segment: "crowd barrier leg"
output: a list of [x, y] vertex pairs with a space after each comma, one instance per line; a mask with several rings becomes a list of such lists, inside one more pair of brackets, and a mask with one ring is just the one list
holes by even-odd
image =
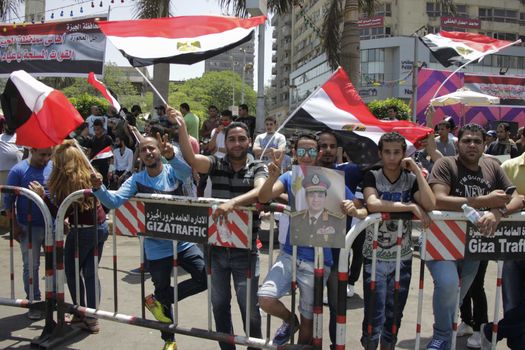
[[[293, 245], [292, 248], [292, 270], [291, 293], [291, 309], [292, 319], [290, 324], [292, 330], [294, 330], [296, 325], [295, 324], [296, 301], [297, 279], [297, 246]], [[290, 344], [295, 344], [295, 335], [293, 331], [292, 333], [290, 339]]]
[[10, 292], [11, 299], [15, 299], [15, 284], [14, 261], [14, 222], [15, 218], [14, 215], [15, 211], [14, 200], [11, 206], [11, 211], [9, 217], [9, 221], [10, 229], [9, 236], [10, 268]]
[[372, 257], [371, 276], [370, 287], [370, 294], [368, 316], [367, 332], [366, 349], [370, 349], [371, 345], [371, 340], [373, 328], [372, 321], [375, 308], [376, 298], [376, 271], [377, 259], [378, 239], [379, 223], [375, 223], [374, 226], [373, 242]]
[[[114, 312], [118, 314], [118, 292], [117, 273], [118, 269], [117, 256], [117, 249], [116, 234], [115, 230], [113, 230], [112, 235], [112, 253], [113, 275], [113, 286]], [[113, 224], [115, 224], [115, 212], [114, 210], [112, 214], [113, 220]]]
[[145, 259], [144, 252], [144, 237], [139, 235], [140, 260], [141, 282], [141, 301], [140, 299], [141, 305], [141, 314], [142, 318], [146, 318], [145, 309], [145, 282], [144, 263]]
[[337, 296], [338, 296], [336, 304], [336, 339], [335, 350], [345, 350], [346, 334], [346, 311], [347, 305], [346, 294], [346, 290], [348, 282], [348, 263], [340, 263], [342, 262], [348, 262], [349, 249], [340, 249], [338, 272]]
[[30, 303], [34, 303], [34, 283], [33, 285], [34, 279], [34, 264], [36, 263], [33, 258], [33, 248], [32, 215], [31, 216], [32, 208], [32, 201], [28, 201], [27, 227], [28, 243], [28, 254], [29, 274], [28, 278], [29, 286], [29, 299]]
[[173, 326], [176, 327], [178, 323], [178, 271], [179, 267], [177, 246], [178, 248], [178, 241], [174, 240], [173, 243], [173, 265], [172, 270], [174, 287], [173, 290], [173, 295], [174, 301], [172, 305], [173, 313], [172, 311], [173, 319]]
[[[274, 214], [272, 211], [270, 214], [269, 243], [268, 256], [268, 269], [267, 274], [269, 273], [272, 267], [274, 262], [273, 259], [273, 253], [274, 239], [275, 225]], [[266, 340], [270, 342], [271, 332], [271, 315], [267, 313], [266, 322]]]
[[392, 326], [391, 330], [393, 338], [393, 344], [397, 344], [397, 336], [398, 332], [397, 321], [397, 315], [399, 307], [399, 301], [400, 279], [401, 251], [401, 247], [403, 230], [403, 220], [399, 218], [398, 223], [398, 230], [396, 240], [396, 256], [395, 277], [394, 290], [393, 313], [393, 319]]
[[322, 348], [323, 320], [323, 305], [324, 275], [324, 252], [322, 247], [315, 247], [314, 276], [314, 293], [313, 316], [313, 343], [314, 347], [318, 348]]
[[421, 334], [422, 312], [423, 305], [424, 289], [425, 264], [426, 258], [426, 240], [427, 230], [425, 229], [422, 233], [422, 238], [420, 250], [420, 265], [419, 282], [418, 297], [417, 312], [416, 329], [415, 350], [420, 350]]
[[[80, 280], [79, 249], [80, 251], [79, 243], [79, 239], [78, 216], [78, 203], [74, 203], [74, 224], [75, 246], [74, 256], [75, 266], [75, 287], [76, 303], [81, 305], [80, 300]], [[67, 281], [67, 275], [66, 278]]]
[[247, 283], [246, 292], [246, 302], [245, 325], [245, 333], [248, 338], [250, 334], [251, 306], [252, 299], [251, 301], [252, 281], [253, 275], [252, 266], [252, 262], [253, 258], [251, 253], [251, 249], [247, 249], [248, 259], [248, 264], [246, 274], [246, 285]]
[[500, 299], [502, 291], [502, 279], [503, 265], [503, 261], [497, 261], [497, 275], [496, 290], [496, 294], [494, 310], [494, 316], [492, 328], [491, 349], [494, 350], [496, 349], [497, 338], [498, 326], [499, 317]]
[[212, 333], [212, 315], [211, 292], [212, 287], [211, 282], [211, 264], [212, 246], [208, 245], [204, 245], [207, 252], [206, 256], [207, 276], [207, 303], [208, 325], [208, 331]]
[[451, 349], [455, 349], [457, 341], [456, 337], [457, 333], [457, 322], [459, 314], [459, 308], [461, 301], [461, 294], [462, 278], [463, 277], [459, 276], [458, 288], [456, 301], [455, 310], [453, 317], [452, 332]]
[[98, 271], [99, 265], [99, 258], [100, 258], [99, 254], [98, 245], [99, 240], [98, 233], [98, 220], [97, 211], [93, 209], [93, 218], [95, 225], [94, 224], [95, 236], [95, 241], [93, 255], [94, 264], [95, 284], [95, 303], [97, 310], [99, 307], [101, 295], [99, 281], [99, 275]]

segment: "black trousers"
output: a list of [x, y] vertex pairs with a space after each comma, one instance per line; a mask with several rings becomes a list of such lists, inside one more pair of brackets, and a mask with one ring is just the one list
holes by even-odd
[[352, 260], [349, 273], [348, 284], [353, 285], [359, 279], [363, 263], [363, 256], [362, 252], [363, 246], [365, 239], [365, 229], [358, 234], [352, 245]]
[[469, 290], [465, 296], [462, 304], [460, 308], [461, 316], [462, 321], [471, 326], [475, 332], [480, 330], [480, 325], [488, 322], [487, 303], [486, 294], [484, 288], [484, 280], [487, 268], [488, 261], [481, 261], [475, 278]]

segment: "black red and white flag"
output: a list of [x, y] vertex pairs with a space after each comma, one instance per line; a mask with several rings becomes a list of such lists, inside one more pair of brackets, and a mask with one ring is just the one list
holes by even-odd
[[90, 85], [91, 85], [101, 93], [104, 97], [116, 110], [118, 112], [122, 109], [118, 101], [104, 84], [96, 78], [94, 72], [90, 72], [87, 80]]
[[90, 161], [105, 159], [113, 157], [113, 152], [111, 146], [107, 146], [96, 154]]
[[398, 120], [379, 120], [370, 112], [350, 81], [345, 71], [340, 66], [324, 84], [304, 101], [283, 124], [288, 128], [306, 129], [317, 131], [329, 128], [335, 132], [343, 143], [343, 147], [353, 162], [358, 163], [373, 163], [378, 159], [377, 146], [379, 139], [384, 133], [395, 131], [405, 137], [409, 150], [413, 152], [422, 139], [426, 138], [433, 130], [429, 128], [420, 126], [410, 121]]
[[84, 121], [79, 113], [63, 93], [48, 86], [37, 80], [23, 70], [19, 70], [10, 74], [3, 93], [0, 98], [3, 111], [8, 127], [17, 132], [17, 144], [35, 148], [48, 148], [59, 144]]
[[260, 16], [244, 19], [234, 17], [216, 16], [182, 16], [162, 18], [118, 21], [102, 21], [98, 22], [100, 29], [113, 44], [129, 61], [132, 66], [136, 67], [147, 66], [159, 63], [192, 64], [222, 53], [250, 40], [253, 36], [255, 27], [265, 22], [266, 16]]
[[448, 67], [454, 64], [464, 64], [468, 62], [479, 60], [486, 55], [497, 52], [504, 48], [508, 47], [521, 42], [520, 40], [513, 42], [491, 38], [487, 36], [475, 33], [459, 32], [453, 32], [441, 31], [437, 34], [429, 34], [419, 39], [429, 48], [434, 57], [444, 66]]

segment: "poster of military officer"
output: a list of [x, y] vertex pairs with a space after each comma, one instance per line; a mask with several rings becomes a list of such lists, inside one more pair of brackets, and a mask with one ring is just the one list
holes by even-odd
[[342, 172], [327, 168], [312, 166], [293, 166], [292, 173], [293, 193], [296, 201], [291, 201], [292, 207], [290, 234], [291, 245], [341, 248], [345, 245], [346, 223], [346, 217], [341, 210], [340, 205], [344, 198], [345, 191], [344, 176]]

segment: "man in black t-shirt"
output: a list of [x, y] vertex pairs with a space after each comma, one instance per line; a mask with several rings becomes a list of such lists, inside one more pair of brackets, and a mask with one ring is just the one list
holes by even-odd
[[[484, 148], [485, 130], [477, 124], [467, 124], [461, 128], [458, 134], [458, 155], [454, 157], [444, 157], [436, 161], [429, 179], [429, 183], [436, 197], [436, 210], [461, 211], [461, 205], [466, 204], [479, 210], [489, 210], [482, 215], [477, 224], [480, 233], [487, 236], [492, 236], [501, 219], [508, 211], [519, 210], [521, 202], [516, 192], [511, 196], [506, 194], [504, 190], [513, 185], [495, 160], [482, 156]], [[479, 261], [433, 261], [426, 262], [434, 281], [433, 306], [439, 306], [434, 308], [434, 333], [431, 342], [427, 345], [427, 349], [445, 350], [449, 349], [451, 344], [452, 328], [456, 306], [456, 296], [459, 279], [458, 270], [461, 271], [461, 301], [469, 289], [477, 272]], [[444, 231], [446, 236], [453, 236], [454, 232]]]
[[[94, 136], [90, 141], [88, 145], [90, 152], [90, 159], [92, 159], [101, 151], [105, 148], [112, 145], [113, 141], [111, 137], [107, 135], [104, 129], [102, 120], [95, 120], [93, 126], [94, 132]], [[105, 158], [103, 159], [98, 159], [91, 162], [93, 166], [103, 177], [103, 181], [106, 186], [108, 186], [108, 178], [109, 164], [110, 158]]]

